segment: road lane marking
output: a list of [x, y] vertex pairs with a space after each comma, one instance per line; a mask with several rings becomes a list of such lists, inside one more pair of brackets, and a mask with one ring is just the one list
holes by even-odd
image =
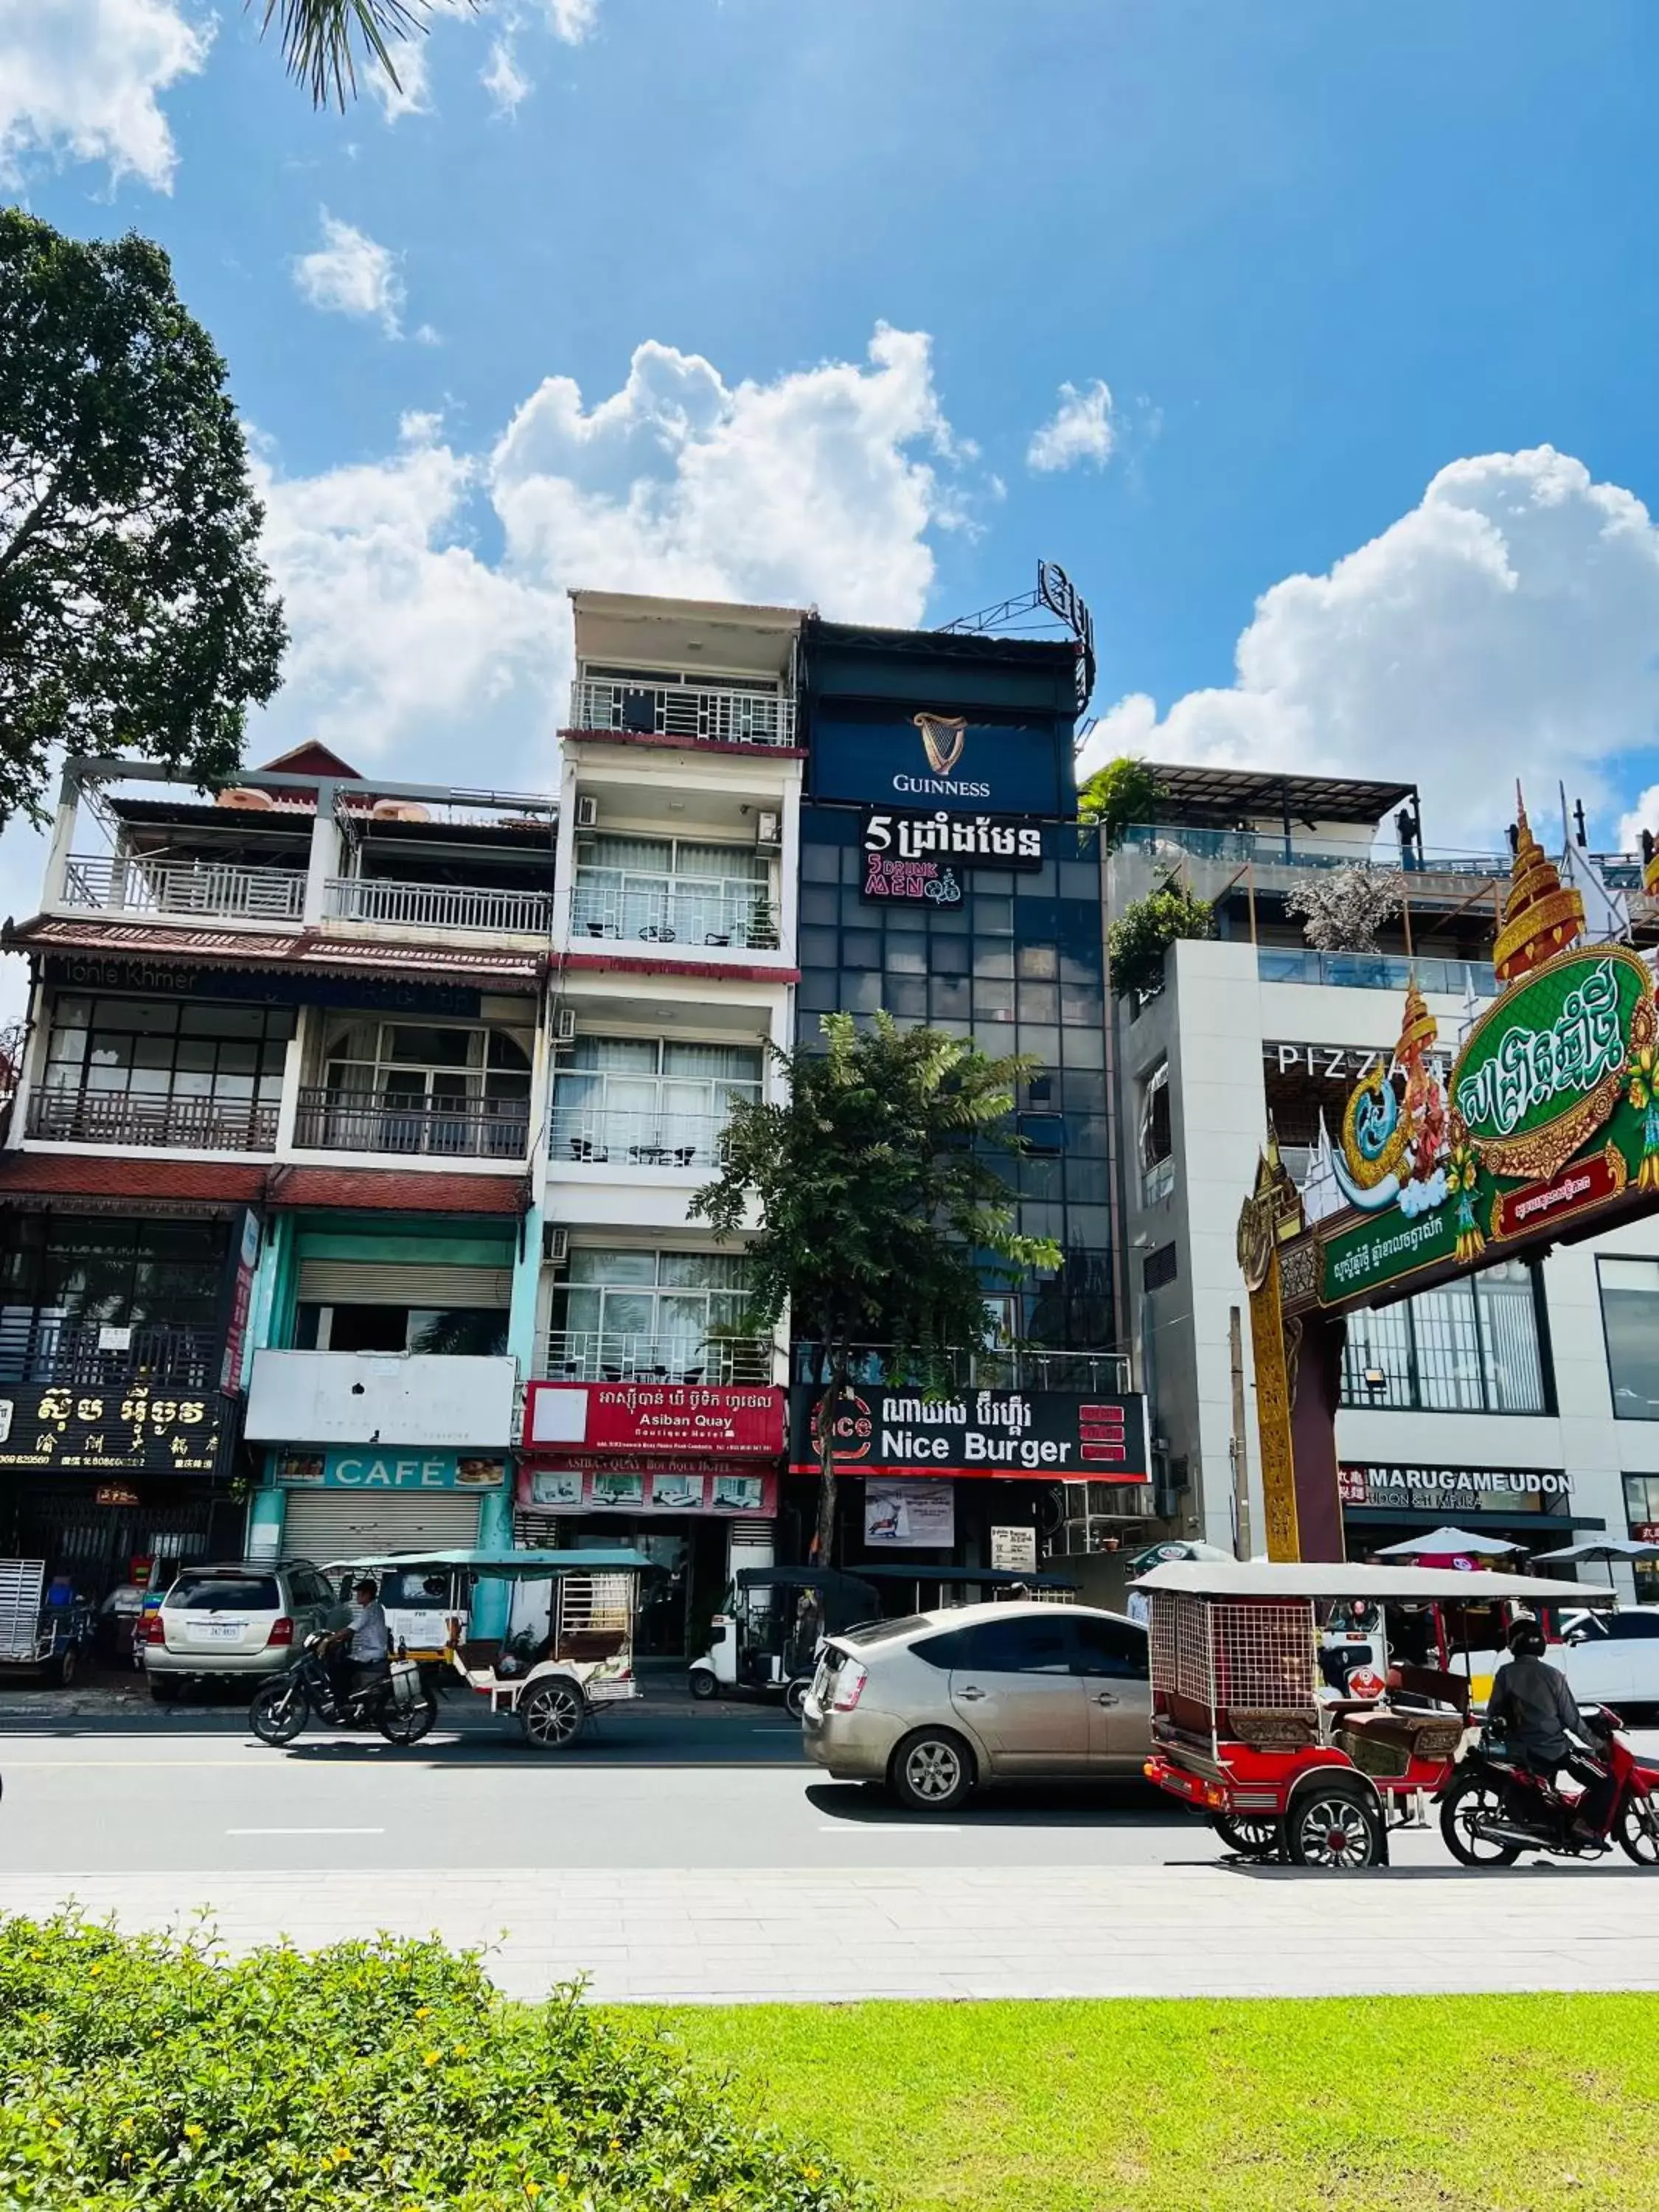
[[261, 1826], [226, 1828], [225, 1834], [231, 1837], [266, 1836], [358, 1836], [381, 1835], [386, 1832], [384, 1826]]

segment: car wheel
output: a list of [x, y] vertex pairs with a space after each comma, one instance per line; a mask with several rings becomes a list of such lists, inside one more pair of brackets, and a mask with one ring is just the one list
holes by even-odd
[[528, 1742], [538, 1749], [556, 1750], [568, 1747], [580, 1734], [586, 1716], [585, 1699], [575, 1684], [567, 1680], [554, 1678], [538, 1683], [526, 1692], [519, 1706], [520, 1723]]
[[1245, 1819], [1213, 1812], [1207, 1816], [1213, 1830], [1235, 1852], [1255, 1859], [1268, 1859], [1279, 1855], [1283, 1840], [1281, 1824], [1276, 1818]]
[[1381, 1864], [1385, 1846], [1382, 1823], [1374, 1806], [1360, 1788], [1338, 1777], [1328, 1782], [1316, 1782], [1304, 1790], [1290, 1808], [1284, 1823], [1288, 1858], [1297, 1866], [1336, 1871], [1356, 1870]]
[[1631, 1795], [1626, 1800], [1615, 1835], [1621, 1849], [1635, 1863], [1650, 1869], [1659, 1865], [1659, 1803], [1651, 1798], [1640, 1798]]
[[252, 1698], [249, 1711], [250, 1726], [259, 1741], [276, 1747], [293, 1741], [303, 1729], [309, 1713], [308, 1699], [301, 1684], [285, 1676], [278, 1676], [263, 1684]]
[[180, 1692], [181, 1685], [176, 1677], [150, 1674], [148, 1677], [150, 1695], [153, 1701], [160, 1705], [170, 1705], [177, 1701]]
[[711, 1669], [701, 1668], [691, 1669], [689, 1677], [690, 1693], [695, 1700], [702, 1701], [712, 1699], [718, 1696], [720, 1686]]
[[963, 1740], [948, 1729], [919, 1729], [902, 1740], [891, 1758], [889, 1782], [894, 1796], [910, 1810], [938, 1814], [956, 1808], [967, 1797], [974, 1784], [973, 1757]]
[[428, 1696], [410, 1707], [391, 1705], [383, 1709], [377, 1723], [380, 1733], [388, 1742], [403, 1747], [413, 1746], [427, 1734], [436, 1717], [435, 1701]]
[[1490, 1840], [1474, 1833], [1474, 1823], [1484, 1818], [1500, 1819], [1505, 1811], [1501, 1789], [1486, 1776], [1472, 1772], [1454, 1784], [1442, 1802], [1440, 1816], [1441, 1836], [1449, 1850], [1461, 1863], [1473, 1867], [1513, 1865], [1521, 1856], [1521, 1847]]

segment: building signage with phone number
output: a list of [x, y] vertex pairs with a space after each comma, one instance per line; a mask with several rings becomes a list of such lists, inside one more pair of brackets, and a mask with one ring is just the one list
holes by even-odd
[[0, 1396], [0, 1468], [164, 1474], [211, 1474], [217, 1465], [223, 1429], [223, 1402], [217, 1393], [153, 1392], [143, 1384], [106, 1389], [57, 1386], [15, 1388]]

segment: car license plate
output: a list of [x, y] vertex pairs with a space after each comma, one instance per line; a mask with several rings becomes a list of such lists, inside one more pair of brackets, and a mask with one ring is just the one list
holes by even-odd
[[200, 1640], [220, 1643], [240, 1643], [246, 1625], [239, 1621], [216, 1621], [192, 1625], [192, 1637]]

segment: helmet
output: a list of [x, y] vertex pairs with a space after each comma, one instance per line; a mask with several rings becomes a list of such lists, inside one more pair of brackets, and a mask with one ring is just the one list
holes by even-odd
[[1506, 1639], [1509, 1650], [1513, 1656], [1542, 1657], [1546, 1648], [1545, 1638], [1537, 1620], [1530, 1615], [1520, 1616], [1511, 1626]]

